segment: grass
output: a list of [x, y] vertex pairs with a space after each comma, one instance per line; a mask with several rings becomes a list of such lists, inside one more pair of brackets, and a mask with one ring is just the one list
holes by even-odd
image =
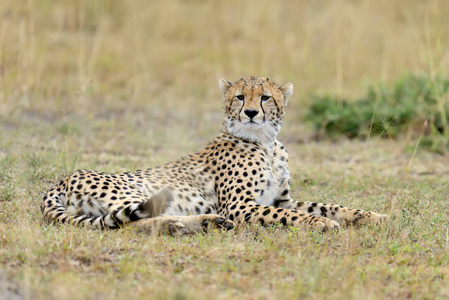
[[[416, 140], [404, 135], [397, 140], [381, 139], [375, 133], [365, 140], [312, 141], [303, 121], [308, 94], [329, 93], [345, 98], [353, 98], [378, 81], [388, 84], [405, 74], [422, 72], [434, 77], [448, 77], [449, 63], [448, 49], [449, 5], [444, 1], [347, 1], [277, 2], [264, 0], [243, 2], [159, 1], [15, 1], [7, 0], [0, 3], [0, 228], [0, 295], [22, 299], [123, 299], [182, 299], [229, 298], [254, 299], [297, 298], [327, 299], [444, 298], [449, 297], [449, 232], [447, 195], [449, 170], [447, 157], [419, 150], [412, 156], [406, 149], [415, 146]], [[179, 238], [144, 236], [131, 231], [92, 231], [69, 227], [46, 226], [38, 209], [43, 193], [64, 174], [84, 168], [115, 172], [152, 167], [199, 149], [220, 130], [222, 117], [220, 94], [216, 82], [221, 75], [231, 80], [253, 74], [273, 78], [279, 83], [293, 81], [295, 89], [280, 138], [289, 149], [293, 196], [299, 199], [336, 203], [391, 214], [391, 221], [384, 225], [348, 228], [336, 233], [318, 234], [283, 228], [244, 227], [230, 232]]]
[[424, 76], [418, 76], [408, 75], [396, 83], [390, 90], [381, 84], [378, 88], [370, 87], [365, 96], [355, 101], [350, 101], [329, 96], [312, 95], [312, 104], [306, 115], [306, 120], [312, 123], [318, 135], [324, 135], [334, 137], [342, 135], [351, 138], [361, 137], [368, 138], [371, 134], [390, 138], [394, 138], [408, 133], [412, 136], [419, 137], [417, 145], [421, 144], [426, 149], [445, 155], [449, 149], [449, 123], [446, 117], [449, 113], [448, 99], [449, 95], [449, 80], [438, 78], [431, 79]]

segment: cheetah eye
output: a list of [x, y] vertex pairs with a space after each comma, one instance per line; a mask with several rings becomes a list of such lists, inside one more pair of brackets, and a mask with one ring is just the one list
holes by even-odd
[[245, 97], [243, 96], [245, 95], [240, 95], [236, 96], [237, 99], [241, 101], [243, 101]]
[[268, 101], [271, 97], [272, 96], [262, 95], [261, 97], [261, 101], [266, 102], [264, 101]]

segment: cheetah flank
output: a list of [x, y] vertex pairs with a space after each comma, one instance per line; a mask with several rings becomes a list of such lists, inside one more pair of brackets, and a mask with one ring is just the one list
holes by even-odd
[[287, 150], [276, 138], [280, 130], [288, 99], [294, 88], [290, 82], [279, 87], [267, 78], [249, 77], [232, 83], [220, 78], [219, 86], [224, 96], [225, 130], [200, 151], [159, 167], [127, 173], [111, 174], [88, 170], [79, 170], [64, 178], [46, 193], [40, 208], [46, 222], [60, 224], [65, 223], [96, 228], [117, 228], [125, 226], [147, 232], [180, 235], [203, 231], [212, 228], [233, 228], [235, 222], [259, 223], [263, 225], [278, 224], [308, 228], [320, 231], [334, 229], [346, 224], [378, 223], [385, 219], [386, 215], [329, 204], [296, 201], [289, 196], [290, 184]]

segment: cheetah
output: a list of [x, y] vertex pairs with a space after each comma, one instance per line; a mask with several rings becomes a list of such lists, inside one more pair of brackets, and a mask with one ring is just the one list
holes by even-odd
[[257, 223], [263, 225], [279, 224], [321, 231], [339, 229], [340, 225], [382, 222], [387, 216], [379, 213], [344, 207], [340, 205], [298, 201], [291, 198], [287, 150], [277, 139], [282, 123], [288, 100], [293, 91], [293, 85], [289, 83], [279, 86], [269, 79], [251, 76], [232, 83], [222, 78], [218, 82], [223, 95], [225, 120], [225, 129], [202, 150], [161, 166], [144, 170], [115, 174], [111, 174], [88, 170], [79, 170], [63, 178], [45, 194], [41, 206], [41, 211], [45, 220], [49, 223], [61, 224], [65, 223], [101, 229], [128, 227], [142, 232], [179, 235], [201, 232], [216, 228], [232, 229], [238, 223]]

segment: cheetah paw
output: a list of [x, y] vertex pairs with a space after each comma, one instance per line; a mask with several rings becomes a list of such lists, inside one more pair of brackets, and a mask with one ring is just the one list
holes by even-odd
[[327, 231], [340, 230], [340, 224], [336, 221], [332, 220], [328, 220], [330, 221], [326, 222], [326, 226], [324, 230]]
[[174, 236], [182, 236], [191, 234], [190, 230], [182, 223], [180, 222], [173, 222], [168, 225], [168, 230], [169, 235]]
[[374, 225], [375, 224], [380, 224], [387, 221], [389, 218], [389, 216], [388, 215], [375, 213], [372, 217]]
[[[373, 212], [369, 212], [367, 213], [361, 217], [357, 218], [357, 219], [352, 221], [352, 224], [373, 224], [378, 225], [376, 224], [381, 224], [389, 219], [389, 216], [384, 214], [381, 214]], [[350, 224], [351, 224], [351, 222], [347, 222]]]
[[319, 220], [313, 225], [313, 229], [319, 232], [338, 230], [340, 230], [340, 224], [336, 221], [325, 218], [323, 218]]
[[234, 223], [231, 221], [224, 218], [220, 216], [217, 217], [207, 218], [202, 221], [202, 227], [204, 228], [201, 230], [206, 232], [211, 230], [212, 229], [221, 229], [230, 230], [234, 228]]

